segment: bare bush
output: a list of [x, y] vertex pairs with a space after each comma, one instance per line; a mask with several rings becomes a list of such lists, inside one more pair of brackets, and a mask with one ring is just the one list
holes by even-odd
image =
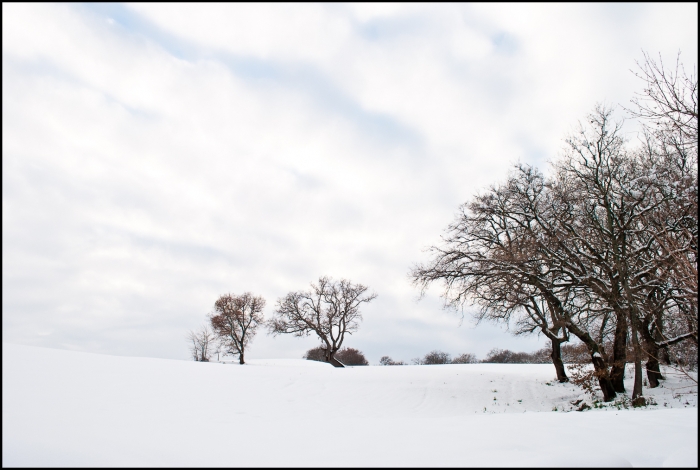
[[451, 363], [454, 364], [470, 364], [477, 363], [479, 362], [477, 358], [474, 354], [468, 353], [464, 353], [452, 359]]
[[546, 348], [531, 353], [521, 352], [514, 352], [506, 349], [504, 350], [495, 348], [488, 353], [486, 358], [481, 361], [483, 363], [497, 363], [542, 364], [551, 362], [550, 355], [550, 350]]
[[683, 367], [692, 371], [698, 369], [698, 345], [690, 341], [685, 341], [669, 346], [669, 360], [670, 364]]
[[580, 343], [569, 344], [565, 344], [561, 346], [562, 354], [562, 358], [565, 364], [577, 364], [590, 363], [590, 354], [587, 347], [584, 343]]
[[436, 350], [434, 350], [425, 355], [425, 357], [421, 360], [421, 364], [428, 365], [445, 364], [449, 364], [451, 361], [450, 355], [444, 352]]
[[389, 356], [383, 356], [380, 360], [380, 365], [388, 366], [393, 365], [404, 365], [406, 364], [402, 361], [396, 361], [392, 360]]
[[529, 353], [529, 363], [534, 364], [546, 364], [552, 362], [551, 356], [552, 354], [551, 345], [550, 343], [550, 347], [543, 348], [539, 350]]
[[596, 387], [598, 380], [597, 372], [593, 367], [589, 367], [587, 363], [576, 363], [568, 365], [570, 380], [571, 383], [581, 388], [592, 397], [594, 396], [597, 389]]
[[304, 359], [322, 362], [326, 362], [326, 352], [323, 347], [319, 346], [320, 347], [313, 348], [307, 351], [303, 357]]
[[[345, 347], [337, 351], [334, 357], [344, 365], [349, 366], [356, 366], [369, 365], [369, 363], [362, 352], [354, 348]], [[327, 357], [327, 350], [323, 346], [319, 346], [309, 350], [304, 354], [304, 359], [322, 362], [328, 362]]]
[[369, 363], [362, 352], [354, 348], [346, 347], [338, 351], [335, 356], [339, 361], [348, 366], [358, 366], [369, 365]]

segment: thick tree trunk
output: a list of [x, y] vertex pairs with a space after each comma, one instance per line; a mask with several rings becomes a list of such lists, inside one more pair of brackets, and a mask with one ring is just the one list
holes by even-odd
[[245, 364], [244, 359], [244, 353], [242, 350], [239, 355], [239, 364], [243, 365]]
[[654, 341], [644, 341], [644, 343], [647, 354], [646, 370], [650, 388], [655, 388], [659, 386], [659, 381], [665, 379], [661, 373], [659, 363], [660, 349]]
[[329, 355], [328, 362], [335, 367], [341, 368], [345, 367], [343, 364], [334, 357], [335, 353], [334, 352]]
[[587, 345], [599, 384], [605, 402], [611, 402], [616, 396], [616, 392], [613, 386], [608, 373], [607, 365], [604, 358], [601, 354], [598, 345], [585, 330], [582, 330], [572, 323], [568, 323], [567, 326], [570, 332], [576, 336]]
[[624, 378], [626, 361], [627, 337], [628, 328], [626, 314], [622, 312], [617, 314], [617, 323], [614, 337], [613, 352], [613, 359], [610, 374], [610, 380], [616, 393], [625, 393], [624, 382]]
[[326, 361], [335, 367], [341, 368], [345, 367], [343, 364], [334, 357], [337, 350], [335, 351], [328, 346], [326, 350]]
[[605, 402], [611, 402], [616, 396], [616, 392], [608, 373], [607, 366], [601, 354], [597, 351], [591, 351], [591, 357], [601, 390], [603, 394], [603, 398]]
[[642, 405], [646, 403], [643, 397], [642, 376], [643, 375], [641, 363], [641, 350], [638, 339], [636, 330], [632, 324], [632, 340], [635, 358], [634, 360], [635, 370], [634, 383], [632, 395], [632, 401], [633, 405]]
[[562, 383], [570, 381], [567, 377], [561, 355], [561, 345], [562, 341], [551, 340], [552, 344], [552, 351], [551, 356], [553, 364], [554, 364], [557, 376], [557, 380]]
[[[650, 355], [647, 359], [646, 365], [647, 375], [649, 383], [649, 388], [655, 388], [660, 385], [660, 381], [665, 379], [660, 370], [659, 362], [656, 358]], [[658, 357], [658, 350], [655, 355]]]
[[[654, 356], [661, 363], [667, 365], [671, 364], [668, 348], [667, 346], [659, 348], [656, 343], [662, 342], [664, 340], [663, 335], [663, 323], [661, 315], [657, 315], [657, 317], [652, 328], [651, 342], [653, 343], [653, 347], [655, 347], [657, 352]], [[661, 375], [658, 379], [665, 380]], [[645, 345], [649, 341], [645, 341]]]
[[[657, 325], [652, 324], [648, 321], [645, 321], [640, 327], [638, 331], [644, 346], [644, 351], [647, 356], [646, 369], [650, 388], [656, 388], [659, 384], [659, 380], [665, 380], [660, 371], [659, 361], [661, 350], [656, 342], [658, 337], [660, 337], [660, 333]], [[651, 327], [653, 331], [649, 331]]]

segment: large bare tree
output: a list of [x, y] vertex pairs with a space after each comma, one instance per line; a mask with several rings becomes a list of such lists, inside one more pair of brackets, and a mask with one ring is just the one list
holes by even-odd
[[[449, 226], [442, 245], [430, 248], [433, 255], [431, 262], [413, 267], [411, 274], [413, 280], [424, 292], [429, 284], [439, 280], [444, 286], [443, 297], [448, 307], [458, 307], [467, 302], [479, 304], [483, 308], [475, 314], [478, 320], [502, 322], [510, 326], [515, 334], [542, 333], [552, 341], [552, 359], [559, 381], [568, 381], [561, 357], [560, 346], [569, 339], [569, 332], [573, 333], [588, 345], [606, 401], [616, 396], [609, 379], [605, 357], [600, 346], [602, 339], [596, 341], [586, 328], [600, 312], [595, 302], [575, 283], [569, 270], [562, 266], [552, 254], [558, 251], [558, 234], [552, 220], [569, 209], [554, 199], [543, 175], [533, 168], [520, 165], [504, 184], [494, 186], [462, 207], [456, 221]], [[601, 329], [605, 330], [605, 320]]]
[[240, 364], [245, 364], [245, 349], [255, 335], [257, 328], [264, 320], [262, 311], [265, 305], [265, 300], [248, 292], [241, 295], [226, 294], [221, 296], [215, 303], [215, 312], [209, 316], [212, 327], [224, 346], [227, 354], [238, 355]]
[[356, 331], [362, 318], [359, 309], [361, 304], [371, 302], [377, 295], [367, 293], [368, 288], [361, 284], [354, 284], [345, 279], [334, 281], [328, 277], [321, 277], [316, 285], [312, 283], [310, 291], [291, 292], [278, 300], [274, 316], [267, 324], [271, 335], [290, 334], [301, 337], [315, 333], [322, 342], [326, 361], [337, 367], [343, 367], [342, 363], [336, 359], [335, 355], [342, 345], [346, 334], [351, 334]]
[[[482, 307], [476, 318], [499, 321], [514, 327], [515, 334], [538, 331], [553, 340], [552, 358], [561, 381], [564, 377], [558, 348], [571, 332], [587, 346], [606, 402], [624, 390], [624, 375], [629, 339], [634, 350], [635, 378], [633, 397], [642, 400], [642, 360], [645, 352], [650, 387], [658, 386], [661, 376], [658, 359], [662, 350], [685, 340], [697, 346], [698, 301], [697, 284], [698, 207], [697, 200], [697, 79], [694, 73], [688, 77], [678, 62], [674, 74], [645, 54], [646, 61], [638, 75], [646, 81], [644, 92], [632, 102], [638, 107], [631, 114], [646, 120], [644, 145], [632, 148], [623, 138], [621, 122], [612, 121], [613, 109], [599, 104], [578, 131], [568, 137], [565, 153], [555, 161], [548, 179], [531, 167], [519, 166], [504, 184], [494, 186], [462, 207], [461, 213], [449, 228], [441, 246], [431, 248], [432, 261], [413, 268], [412, 277], [422, 290], [435, 281], [443, 282], [446, 307], [475, 303]], [[601, 346], [612, 337], [612, 358]]]

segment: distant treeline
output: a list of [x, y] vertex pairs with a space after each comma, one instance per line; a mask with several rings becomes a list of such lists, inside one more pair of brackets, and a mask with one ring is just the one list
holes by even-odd
[[[416, 365], [449, 364], [496, 363], [513, 364], [548, 364], [552, 362], [552, 350], [551, 345], [533, 352], [516, 352], [506, 349], [493, 348], [484, 359], [478, 359], [476, 355], [469, 353], [463, 353], [453, 358], [447, 353], [437, 350], [432, 351], [421, 358], [413, 358], [410, 363]], [[583, 343], [575, 343], [571, 344], [565, 343], [560, 347], [562, 360], [566, 364], [590, 364], [590, 354], [587, 346]], [[697, 355], [693, 354], [694, 350], [689, 349], [685, 351], [679, 348], [677, 352], [677, 360], [692, 369], [697, 369]], [[390, 356], [383, 356], [380, 360], [380, 365], [407, 365], [402, 361], [394, 361]], [[601, 349], [602, 354], [609, 357], [613, 354], [613, 342], [606, 342]], [[634, 362], [634, 351], [631, 345], [627, 349], [627, 362]]]
[[[415, 358], [411, 360], [411, 364], [418, 365], [449, 364], [499, 363], [526, 364], [544, 364], [551, 363], [551, 347], [547, 347], [530, 353], [526, 352], [516, 352], [506, 349], [493, 348], [484, 359], [479, 359], [475, 354], [469, 353], [464, 353], [452, 358], [450, 354], [437, 350], [431, 351], [422, 358]], [[562, 354], [565, 362], [582, 362], [586, 360], [587, 352], [585, 345], [581, 344], [567, 345], [562, 346]], [[383, 356], [380, 361], [380, 365], [405, 365], [406, 363], [402, 361], [395, 361], [388, 356]]]
[[[493, 348], [484, 359], [479, 360], [475, 354], [469, 353], [464, 353], [452, 358], [450, 354], [439, 350], [434, 350], [428, 353], [422, 358], [413, 358], [409, 364], [418, 365], [452, 364], [495, 363], [542, 364], [551, 363], [552, 347], [546, 347], [530, 353], [524, 352], [516, 352], [506, 349]], [[562, 355], [565, 363], [585, 363], [588, 359], [588, 352], [585, 344], [580, 343], [562, 345]], [[337, 352], [336, 358], [346, 365], [369, 365], [368, 361], [362, 352], [354, 348], [345, 347]], [[303, 357], [308, 360], [327, 362], [325, 349], [321, 346], [308, 350]], [[394, 361], [390, 356], [383, 356], [380, 360], [380, 365], [407, 365], [405, 361]]]

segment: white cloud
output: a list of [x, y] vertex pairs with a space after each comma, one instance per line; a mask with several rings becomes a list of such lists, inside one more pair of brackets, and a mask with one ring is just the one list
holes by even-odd
[[[277, 298], [326, 274], [365, 283], [381, 296], [367, 308], [364, 325], [351, 341], [375, 359], [388, 352], [406, 360], [433, 349], [484, 354], [493, 346], [534, 349], [537, 340], [516, 341], [487, 327], [456, 329], [459, 317], [441, 310], [436, 290], [419, 304], [406, 276], [410, 266], [427, 256], [420, 250], [436, 241], [460, 204], [478, 189], [502, 178], [517, 159], [542, 164], [559, 150], [564, 134], [600, 100], [625, 103], [639, 86], [630, 71], [642, 48], [673, 57], [678, 47], [687, 61], [697, 53], [696, 6], [393, 5], [134, 5], [106, 14], [97, 7], [56, 4], [3, 4], [3, 340], [126, 354], [187, 358], [184, 331], [202, 322], [218, 294], [248, 290], [267, 297], [269, 315]], [[257, 355], [295, 357], [316, 342], [261, 336], [253, 343]], [[659, 18], [677, 18], [677, 23], [659, 26]], [[188, 54], [174, 54], [173, 44], [186, 47]]]

